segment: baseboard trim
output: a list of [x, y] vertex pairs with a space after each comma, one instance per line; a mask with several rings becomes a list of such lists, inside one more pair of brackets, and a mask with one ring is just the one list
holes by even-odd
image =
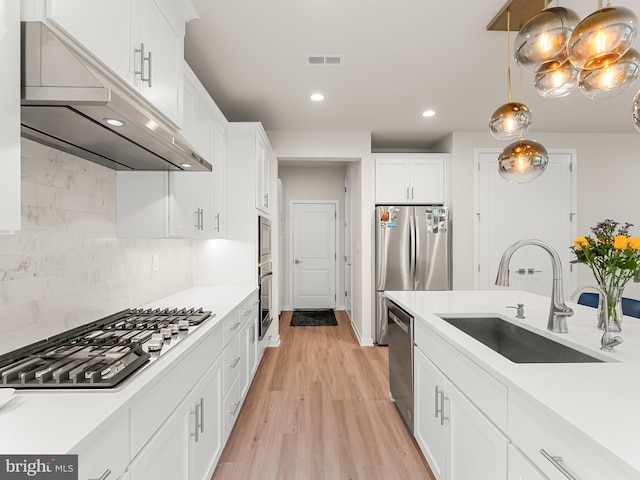
[[360, 346], [365, 347], [372, 347], [373, 345], [373, 340], [372, 338], [368, 338], [362, 337], [357, 327], [353, 321], [352, 319], [351, 322], [352, 329], [356, 335], [357, 338], [360, 345]]

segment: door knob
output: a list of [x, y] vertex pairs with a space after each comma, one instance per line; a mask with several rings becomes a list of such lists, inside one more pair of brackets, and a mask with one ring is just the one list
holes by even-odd
[[302, 261], [298, 259], [295, 259], [294, 262], [295, 264], [299, 264], [303, 262]]

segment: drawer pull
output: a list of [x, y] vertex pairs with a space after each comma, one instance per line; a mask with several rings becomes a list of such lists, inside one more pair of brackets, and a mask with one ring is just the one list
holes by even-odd
[[230, 331], [234, 331], [235, 330], [239, 327], [241, 323], [239, 322], [236, 323], [229, 328]]
[[240, 356], [239, 356], [234, 359], [234, 361], [228, 366], [232, 369], [236, 368], [241, 358]]
[[229, 413], [233, 416], [235, 416], [236, 415], [239, 409], [240, 403], [240, 401], [239, 401], [235, 403], [234, 402], [235, 407], [234, 410]]
[[97, 479], [88, 479], [91, 480], [106, 480], [108, 476], [112, 473], [110, 469], [108, 469]]
[[572, 474], [566, 467], [563, 462], [563, 458], [560, 456], [556, 456], [552, 455], [543, 449], [539, 452], [550, 462], [567, 478], [571, 480], [579, 480], [579, 478]]
[[439, 413], [441, 413], [439, 407], [438, 408], [439, 400], [439, 388], [436, 384], [435, 389], [435, 418], [438, 418]]
[[195, 428], [194, 432], [189, 435], [195, 437], [195, 443], [199, 442], [199, 436], [201, 427], [200, 418], [201, 403], [196, 403], [195, 406], [195, 411], [190, 412], [194, 417], [195, 421], [194, 424]]

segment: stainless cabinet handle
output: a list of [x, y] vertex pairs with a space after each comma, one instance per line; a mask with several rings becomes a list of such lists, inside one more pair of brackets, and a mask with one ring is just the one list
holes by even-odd
[[216, 219], [216, 225], [215, 230], [218, 232], [220, 232], [220, 214], [216, 214], [214, 218]]
[[409, 332], [409, 326], [402, 323], [401, 322], [398, 317], [391, 312], [387, 313], [391, 319], [406, 333], [408, 334]]
[[240, 322], [238, 322], [236, 323], [229, 328], [230, 331], [234, 331], [235, 330], [240, 326]]
[[553, 455], [541, 448], [540, 453], [550, 462], [567, 478], [571, 480], [579, 480], [579, 478], [572, 474], [565, 466], [563, 462], [563, 458], [561, 456]]
[[152, 87], [152, 72], [153, 68], [152, 63], [152, 54], [151, 50], [148, 54], [147, 58], [148, 64], [148, 71], [147, 82], [149, 87]]
[[295, 259], [294, 262], [295, 264], [299, 264], [303, 262], [302, 261], [298, 259]]
[[414, 199], [414, 187], [411, 187], [411, 199]]
[[266, 194], [264, 195], [265, 201], [264, 205], [265, 207], [269, 207], [269, 197], [268, 193], [264, 193]]
[[438, 408], [439, 400], [439, 388], [436, 384], [434, 391], [435, 389], [435, 418], [438, 418], [439, 413], [441, 413], [439, 407]]
[[255, 325], [252, 325], [250, 329], [250, 342], [253, 346], [255, 343]]
[[241, 358], [239, 355], [238, 357], [234, 359], [234, 360], [229, 366], [231, 369], [236, 368]]
[[440, 409], [441, 417], [441, 424], [443, 427], [445, 420], [449, 420], [449, 417], [444, 416], [444, 402], [447, 397], [446, 398], [443, 390], [441, 390], [440, 393], [440, 399], [441, 411]]
[[189, 412], [194, 415], [195, 423], [195, 427], [194, 432], [189, 435], [195, 437], [195, 443], [199, 442], [200, 424], [199, 420], [200, 414], [200, 410], [201, 404], [196, 402], [195, 407], [195, 411]]
[[201, 397], [200, 404], [200, 432], [203, 433], [204, 433], [204, 424], [205, 420], [204, 413], [204, 397]]
[[[150, 51], [146, 57], [144, 43], [141, 43], [140, 48], [134, 48], [134, 53], [140, 53], [140, 70], [134, 70], [134, 74], [140, 75], [141, 82], [147, 82], [149, 87], [153, 86], [152, 85], [151, 80], [151, 61], [152, 55]], [[144, 64], [145, 60], [148, 64], [148, 74], [146, 78], [144, 74]]]
[[410, 187], [407, 187], [407, 191], [406, 196], [407, 199], [410, 199]]
[[234, 404], [235, 406], [234, 410], [230, 412], [229, 413], [233, 416], [235, 416], [237, 413], [240, 405], [240, 401], [239, 401]]
[[108, 469], [97, 479], [87, 479], [90, 480], [106, 480], [108, 476], [112, 473], [110, 469]]

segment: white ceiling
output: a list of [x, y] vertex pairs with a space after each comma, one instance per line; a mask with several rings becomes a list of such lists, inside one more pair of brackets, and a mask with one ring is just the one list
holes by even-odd
[[[201, 18], [188, 23], [185, 47], [186, 60], [230, 121], [261, 121], [267, 130], [355, 130], [372, 132], [372, 147], [376, 149], [427, 149], [450, 132], [487, 132], [488, 119], [495, 109], [507, 101], [506, 75], [507, 32], [488, 32], [485, 28], [506, 0], [463, 1], [393, 0], [192, 0]], [[541, 99], [532, 87], [533, 75], [523, 71], [522, 101], [533, 111], [533, 123], [528, 137], [534, 139], [537, 132], [636, 133], [630, 118], [633, 96], [640, 88], [640, 80], [621, 96], [607, 100], [590, 100], [577, 91], [562, 99]], [[324, 54], [344, 54], [344, 65], [340, 67], [314, 67], [304, 64], [307, 53]], [[583, 18], [597, 8], [596, 0], [563, 0], [561, 6], [573, 8]], [[520, 100], [519, 71], [514, 61], [512, 68], [514, 100]], [[627, 6], [640, 16], [640, 0], [616, 0], [613, 4]], [[315, 91], [323, 92], [326, 99], [318, 104], [308, 98]], [[437, 110], [436, 116], [424, 119], [420, 114], [427, 109]], [[640, 50], [637, 38], [634, 47]]]

